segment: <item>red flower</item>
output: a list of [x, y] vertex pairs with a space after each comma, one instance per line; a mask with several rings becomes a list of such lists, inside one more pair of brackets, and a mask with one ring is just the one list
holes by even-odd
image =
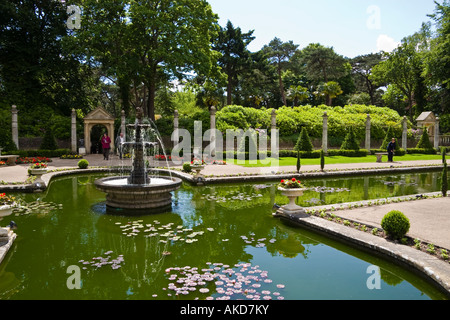
[[281, 183], [284, 183], [286, 181], [282, 180], [281, 179]]
[[295, 182], [297, 180], [294, 178], [292, 178], [292, 181]]

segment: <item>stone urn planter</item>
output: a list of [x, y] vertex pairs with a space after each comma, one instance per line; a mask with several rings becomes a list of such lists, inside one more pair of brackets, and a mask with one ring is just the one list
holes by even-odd
[[297, 205], [295, 202], [297, 198], [303, 195], [303, 192], [307, 189], [303, 188], [283, 188], [279, 187], [278, 190], [280, 190], [283, 196], [287, 196], [289, 200], [289, 204], [286, 205], [281, 208], [291, 211], [295, 211], [299, 210], [303, 211], [302, 207]]
[[33, 183], [33, 188], [37, 191], [41, 190], [41, 189], [45, 188], [45, 183], [42, 179], [42, 175], [46, 174], [47, 172], [47, 168], [30, 168], [30, 174], [37, 177]]
[[38, 169], [32, 168], [30, 172], [31, 172], [32, 175], [39, 177], [43, 176], [42, 175], [47, 173], [47, 169], [45, 168], [40, 168]]
[[191, 169], [195, 171], [196, 172], [196, 176], [199, 176], [201, 171], [202, 170], [206, 167], [203, 165], [191, 165]]
[[13, 206], [14, 205], [0, 205], [0, 217], [2, 217], [7, 216], [12, 214]]

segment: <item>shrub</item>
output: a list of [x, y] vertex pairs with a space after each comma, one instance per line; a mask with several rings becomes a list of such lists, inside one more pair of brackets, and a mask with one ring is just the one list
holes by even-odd
[[441, 188], [443, 197], [445, 197], [447, 196], [448, 186], [448, 173], [447, 164], [445, 161], [444, 166], [442, 173], [442, 186]]
[[300, 151], [297, 151], [297, 161], [296, 166], [297, 172], [300, 172], [301, 166], [301, 162]]
[[320, 152], [320, 159], [321, 159], [320, 163], [321, 171], [323, 171], [325, 166], [325, 158], [323, 148]]
[[44, 135], [41, 146], [40, 145], [40, 150], [54, 150], [58, 149], [58, 147], [52, 131], [50, 127], [48, 127]]
[[313, 146], [309, 136], [307, 130], [304, 126], [301, 131], [300, 135], [294, 148], [294, 150], [299, 151], [305, 151], [309, 152], [313, 151]]
[[416, 147], [416, 148], [429, 149], [434, 149], [429, 137], [427, 130], [428, 129], [424, 129], [423, 133]]
[[187, 173], [190, 173], [192, 171], [191, 164], [189, 163], [184, 163], [183, 166], [183, 171]]
[[352, 127], [349, 127], [349, 131], [343, 143], [342, 142], [341, 150], [353, 150], [357, 151], [360, 149], [359, 144], [357, 140]]
[[81, 169], [86, 169], [88, 167], [89, 163], [86, 159], [83, 159], [78, 162], [78, 167]]
[[[383, 151], [384, 152], [386, 151], [388, 146], [392, 139], [393, 138], [395, 138], [395, 134], [393, 128], [391, 127], [389, 127], [386, 133], [386, 135], [381, 146], [381, 148]], [[396, 138], [395, 150], [397, 151], [400, 147], [398, 142]]]
[[401, 211], [393, 210], [384, 216], [382, 220], [381, 225], [389, 237], [396, 239], [400, 239], [404, 237], [409, 230], [410, 226], [409, 220]]

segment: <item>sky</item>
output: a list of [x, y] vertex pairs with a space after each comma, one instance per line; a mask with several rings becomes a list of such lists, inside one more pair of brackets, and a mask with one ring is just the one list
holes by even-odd
[[[257, 51], [276, 37], [280, 38], [284, 42], [292, 40], [301, 49], [312, 43], [319, 43], [327, 47], [333, 47], [336, 53], [351, 58], [361, 55], [383, 51], [390, 52], [399, 44], [404, 37], [411, 35], [420, 30], [422, 23], [432, 21], [427, 15], [434, 13], [436, 6], [433, 0], [317, 0], [311, 1], [297, 0], [207, 0], [211, 5], [213, 10], [219, 17], [219, 24], [224, 27], [229, 19], [235, 27], [240, 27], [243, 33], [254, 29], [253, 35], [257, 38], [247, 47], [253, 52]], [[440, 4], [444, 0], [437, 0]]]

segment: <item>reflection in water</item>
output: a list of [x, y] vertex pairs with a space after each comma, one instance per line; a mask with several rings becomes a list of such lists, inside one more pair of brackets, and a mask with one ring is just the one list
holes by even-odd
[[[17, 239], [10, 253], [0, 267], [0, 299], [202, 299], [227, 297], [233, 299], [264, 297], [274, 299], [281, 297], [272, 294], [280, 291], [277, 285], [284, 286], [281, 296], [287, 299], [417, 299], [442, 298], [439, 293], [414, 275], [385, 261], [308, 231], [287, 225], [272, 217], [272, 206], [287, 201], [276, 188], [276, 183], [223, 185], [196, 187], [186, 184], [174, 194], [171, 213], [132, 217], [106, 214], [105, 195], [97, 190], [93, 183], [100, 175], [61, 178], [52, 182], [49, 190], [42, 194], [24, 194], [16, 195], [25, 203], [33, 203], [38, 197], [43, 204], [58, 204], [42, 214], [38, 210], [24, 214], [17, 211], [14, 219], [19, 226]], [[304, 206], [313, 199], [326, 203], [354, 201], [348, 197], [361, 199], [394, 196], [404, 192], [419, 193], [433, 191], [433, 181], [437, 176], [429, 175], [366, 177], [357, 179], [305, 181], [311, 188], [302, 199]], [[237, 283], [256, 270], [265, 271], [272, 282], [261, 282], [257, 294], [248, 294], [251, 287], [234, 288], [233, 293], [215, 283], [224, 275], [232, 274]], [[369, 265], [380, 265], [384, 290], [370, 291], [365, 285], [368, 276], [366, 270]], [[65, 269], [75, 264], [82, 268], [82, 290], [68, 290], [65, 284], [68, 276]], [[190, 286], [176, 282], [180, 277], [192, 280], [201, 275], [214, 279]], [[102, 257], [106, 259], [105, 253], [109, 253], [109, 260], [94, 260], [106, 263], [101, 267], [92, 267], [91, 258]], [[124, 258], [119, 267], [111, 268], [109, 262], [118, 257]], [[207, 263], [216, 264], [214, 272], [201, 270], [211, 268]], [[248, 263], [249, 267], [244, 273], [239, 271]]]

